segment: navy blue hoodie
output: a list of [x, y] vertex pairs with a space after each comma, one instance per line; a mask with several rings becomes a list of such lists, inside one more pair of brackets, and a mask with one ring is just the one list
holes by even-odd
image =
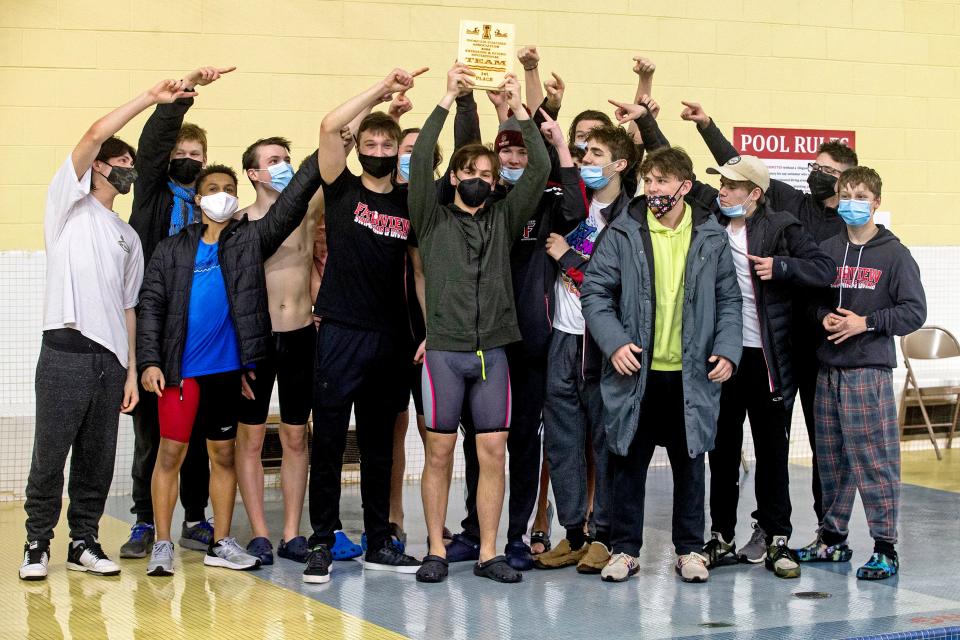
[[922, 327], [926, 317], [926, 301], [918, 266], [909, 251], [895, 235], [880, 224], [878, 233], [864, 245], [857, 245], [849, 240], [846, 227], [835, 236], [824, 241], [820, 246], [837, 264], [837, 276], [817, 313], [817, 319], [822, 323], [824, 317], [840, 306], [861, 316], [873, 316], [876, 329], [852, 337], [839, 344], [834, 344], [824, 338], [817, 352], [820, 362], [826, 366], [854, 368], [896, 368], [896, 354], [893, 336], [907, 335]]

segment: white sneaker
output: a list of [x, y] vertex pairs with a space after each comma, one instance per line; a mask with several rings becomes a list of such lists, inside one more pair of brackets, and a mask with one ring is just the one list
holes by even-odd
[[707, 581], [709, 577], [709, 572], [707, 568], [708, 559], [696, 551], [687, 554], [679, 556], [675, 569], [677, 573], [684, 582], [702, 583]]
[[602, 580], [612, 582], [622, 582], [627, 580], [639, 571], [639, 564], [636, 558], [625, 553], [616, 553], [611, 556], [607, 564], [601, 571], [601, 576]]
[[221, 567], [237, 570], [247, 570], [260, 567], [261, 563], [260, 559], [246, 552], [237, 542], [235, 538], [225, 537], [209, 548], [204, 558], [204, 564], [208, 566]]
[[49, 541], [32, 541], [24, 544], [24, 557], [23, 562], [19, 570], [19, 578], [23, 580], [37, 581], [46, 579], [48, 574], [49, 552]]
[[174, 544], [170, 541], [162, 540], [154, 543], [147, 569], [147, 574], [151, 576], [172, 576], [174, 573], [173, 560]]
[[68, 547], [68, 553], [66, 568], [70, 570], [90, 573], [95, 575], [106, 576], [118, 575], [121, 571], [120, 566], [106, 556], [97, 540], [93, 538], [88, 538], [81, 541], [73, 541]]

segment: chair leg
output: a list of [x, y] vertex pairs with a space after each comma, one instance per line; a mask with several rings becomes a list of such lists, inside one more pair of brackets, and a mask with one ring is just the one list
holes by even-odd
[[918, 389], [918, 401], [930, 439], [934, 447], [938, 461], [943, 459], [942, 457], [931, 422], [921, 396]]

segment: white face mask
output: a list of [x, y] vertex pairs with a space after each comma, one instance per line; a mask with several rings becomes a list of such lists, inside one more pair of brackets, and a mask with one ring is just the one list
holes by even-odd
[[229, 220], [238, 209], [238, 199], [235, 197], [225, 192], [219, 192], [215, 194], [201, 197], [199, 204], [203, 212], [213, 221], [219, 223]]

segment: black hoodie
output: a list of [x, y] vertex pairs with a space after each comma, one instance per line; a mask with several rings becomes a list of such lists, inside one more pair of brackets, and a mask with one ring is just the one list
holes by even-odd
[[821, 323], [826, 315], [840, 307], [865, 317], [872, 317], [875, 328], [835, 344], [824, 338], [817, 352], [818, 358], [824, 366], [856, 368], [870, 367], [891, 369], [896, 367], [896, 354], [893, 336], [907, 335], [921, 328], [926, 318], [926, 301], [918, 266], [909, 251], [895, 235], [881, 225], [877, 225], [879, 232], [863, 246], [850, 242], [846, 228], [837, 235], [823, 242], [820, 246], [837, 264], [837, 276], [817, 311], [817, 318]]

